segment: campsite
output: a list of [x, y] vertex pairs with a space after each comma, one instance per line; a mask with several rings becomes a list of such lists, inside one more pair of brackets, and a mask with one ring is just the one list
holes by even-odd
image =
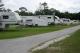
[[[79, 37], [80, 33], [79, 34], [80, 30], [80, 10], [79, 6], [80, 6], [80, 1], [74, 0], [76, 1], [58, 0], [55, 1], [55, 2], [52, 0], [29, 0], [31, 1], [27, 0], [0, 0], [0, 53], [80, 53], [79, 49], [80, 49], [79, 41], [80, 35]], [[75, 1], [78, 2], [79, 4], [75, 3]]]

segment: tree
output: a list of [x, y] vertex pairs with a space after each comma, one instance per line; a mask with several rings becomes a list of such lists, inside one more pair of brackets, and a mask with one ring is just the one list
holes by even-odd
[[51, 15], [52, 14], [50, 10], [49, 8], [48, 10], [48, 6], [46, 2], [42, 3], [40, 3], [40, 5], [39, 9], [35, 11], [35, 14], [38, 15]]
[[19, 10], [19, 15], [24, 16], [28, 15], [27, 10], [27, 8], [25, 7], [20, 7]]
[[22, 12], [26, 12], [27, 10], [27, 8], [25, 7], [21, 7], [18, 9]]
[[13, 12], [19, 13], [19, 10], [17, 10]]
[[34, 14], [32, 12], [28, 12], [27, 10], [28, 9], [24, 7], [20, 7], [18, 11], [17, 9], [15, 12], [22, 16], [32, 16]]
[[7, 9], [7, 11], [13, 11], [11, 9]]
[[48, 9], [47, 3], [45, 2], [40, 5], [42, 5], [44, 10], [47, 9]]

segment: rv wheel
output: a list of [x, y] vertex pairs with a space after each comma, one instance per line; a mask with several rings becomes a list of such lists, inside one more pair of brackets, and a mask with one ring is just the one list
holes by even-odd
[[9, 24], [7, 24], [6, 23], [5, 28], [9, 28]]
[[36, 28], [38, 25], [39, 24], [35, 24]]
[[5, 29], [1, 28], [0, 27], [0, 31], [3, 31]]

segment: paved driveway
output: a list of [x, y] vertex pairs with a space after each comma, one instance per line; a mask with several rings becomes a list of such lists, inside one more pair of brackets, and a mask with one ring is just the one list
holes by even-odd
[[52, 39], [63, 36], [67, 35], [74, 32], [79, 29], [80, 29], [80, 25], [78, 26], [77, 26], [70, 28], [65, 29], [53, 32], [42, 34], [28, 37], [21, 38], [15, 39], [1, 40], [0, 41], [0, 53], [28, 53], [28, 50], [33, 47], [45, 41], [47, 41], [51, 39]]

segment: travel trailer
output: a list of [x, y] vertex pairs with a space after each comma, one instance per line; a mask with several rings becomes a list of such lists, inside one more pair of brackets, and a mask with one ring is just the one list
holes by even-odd
[[46, 20], [40, 19], [39, 20], [38, 16], [21, 16], [23, 21], [22, 20], [22, 25], [27, 26], [48, 26], [48, 22]]
[[22, 24], [24, 25], [28, 25], [37, 26], [35, 25], [40, 26], [48, 26], [49, 24], [53, 24], [54, 23], [54, 19], [53, 15], [40, 15], [36, 16], [21, 16], [22, 20], [23, 20]]
[[53, 24], [54, 22], [54, 18], [55, 20], [54, 15], [39, 15], [38, 18], [41, 19], [42, 19], [48, 22], [48, 24]]
[[71, 20], [66, 18], [61, 18], [61, 19], [63, 22], [63, 24], [71, 24]]
[[0, 12], [0, 28], [5, 28], [9, 26], [11, 24], [19, 24], [21, 20], [20, 16], [16, 13], [12, 12]]

